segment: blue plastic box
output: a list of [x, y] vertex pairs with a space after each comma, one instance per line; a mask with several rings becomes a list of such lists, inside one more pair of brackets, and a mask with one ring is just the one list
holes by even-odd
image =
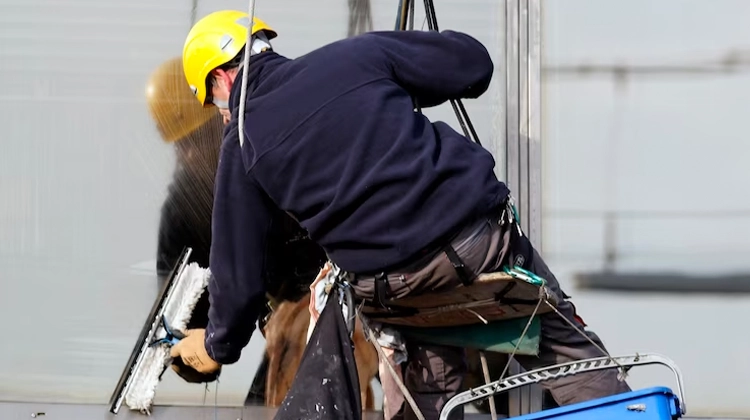
[[654, 387], [584, 402], [512, 418], [512, 420], [540, 420], [545, 419], [568, 420], [652, 420], [670, 420], [682, 417], [679, 399], [673, 394], [671, 389], [666, 387]]

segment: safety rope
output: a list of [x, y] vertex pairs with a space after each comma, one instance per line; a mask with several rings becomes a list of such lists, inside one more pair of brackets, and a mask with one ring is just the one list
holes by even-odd
[[255, 0], [249, 0], [248, 11], [249, 19], [247, 35], [245, 46], [243, 59], [242, 80], [238, 120], [238, 126], [239, 142], [241, 149], [244, 144], [245, 124], [244, 126], [245, 109], [245, 105], [247, 94], [247, 90], [248, 82], [247, 77], [249, 69], [250, 51], [252, 43], [253, 32], [252, 29], [254, 25]]
[[347, 34], [349, 37], [373, 30], [373, 24], [371, 14], [371, 7], [370, 0], [347, 0], [349, 11], [349, 18]]
[[[451, 99], [450, 102], [460, 126], [466, 137], [481, 145], [481, 142], [462, 102], [460, 99]], [[397, 25], [396, 30], [406, 30], [407, 21], [409, 20], [410, 26], [413, 30], [414, 8], [414, 0], [400, 0], [399, 9], [397, 16]], [[424, 0], [424, 5], [428, 29], [431, 31], [439, 31], [435, 9], [433, 0]], [[415, 99], [415, 104], [418, 112], [420, 112], [419, 105]]]
[[197, 15], [197, 10], [198, 0], [192, 0], [191, 8], [190, 27], [191, 28], [193, 27], [196, 21]]
[[[611, 361], [619, 366], [620, 376], [623, 380], [627, 373], [627, 369], [611, 356], [611, 354], [594, 341], [571, 321], [565, 316], [541, 294], [542, 289], [540, 287], [540, 299], [527, 325], [527, 329], [537, 311], [540, 303], [543, 301], [549, 307], [580, 335], [606, 356], [610, 358]], [[521, 279], [531, 284], [537, 285], [541, 287], [546, 284], [545, 280], [539, 276], [521, 267], [517, 266], [510, 267], [506, 266], [502, 270], [512, 277]], [[510, 211], [507, 215], [509, 222], [515, 224], [520, 235], [524, 235], [521, 229], [521, 221], [516, 208], [512, 196], [509, 200], [509, 205]], [[504, 373], [516, 352], [517, 346], [511, 355], [499, 380], [504, 379]], [[522, 334], [522, 339], [526, 332], [525, 328]], [[504, 217], [507, 214], [503, 212]]]
[[372, 343], [376, 350], [381, 361], [387, 365], [390, 375], [402, 393], [405, 399], [412, 409], [415, 416], [420, 420], [426, 420], [413, 397], [410, 393], [390, 362], [382, 347], [378, 341], [372, 328], [367, 321], [367, 318], [360, 312], [358, 312], [363, 329], [367, 334], [368, 341]]
[[216, 381], [214, 396], [214, 420], [218, 420], [218, 395], [219, 383], [219, 379], [217, 376]]
[[[216, 382], [215, 386], [214, 395], [214, 403], [213, 408], [214, 420], [218, 420], [218, 396], [219, 378], [217, 377], [215, 381]], [[207, 397], [209, 390], [209, 385], [207, 381], [204, 386], [203, 402], [202, 403], [203, 407], [206, 407]]]
[[611, 361], [618, 366], [620, 371], [619, 378], [620, 380], [624, 380], [627, 375], [628, 368], [625, 367], [612, 357], [610, 353], [600, 346], [594, 341], [577, 326], [560, 312], [555, 306], [551, 304], [547, 301], [545, 301], [546, 306], [547, 305], [580, 335], [584, 338], [601, 352], [608, 357], [610, 361]]
[[[479, 353], [483, 374], [484, 379], [486, 384], [491, 383], [491, 379], [487, 359], [485, 351], [480, 351]], [[491, 415], [491, 420], [497, 420], [497, 415], [494, 398], [489, 398], [489, 403]]]
[[514, 360], [514, 357], [527, 333], [543, 301], [548, 303], [546, 297], [542, 296], [542, 288], [540, 288], [540, 297], [522, 332], [519, 337], [519, 339], [514, 347], [513, 351], [509, 354], [508, 359], [500, 375], [499, 381], [500, 380], [504, 379], [505, 375], [510, 367], [510, 363]]

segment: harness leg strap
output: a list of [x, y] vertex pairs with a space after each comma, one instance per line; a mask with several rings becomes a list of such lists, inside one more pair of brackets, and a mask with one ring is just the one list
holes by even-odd
[[458, 255], [454, 248], [450, 244], [445, 247], [444, 251], [446, 255], [464, 286], [468, 286], [473, 283], [473, 279], [465, 265]]

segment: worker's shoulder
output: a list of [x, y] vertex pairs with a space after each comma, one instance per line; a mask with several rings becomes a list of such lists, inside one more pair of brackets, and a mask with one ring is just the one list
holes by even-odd
[[380, 55], [381, 52], [379, 47], [383, 44], [381, 34], [399, 31], [374, 31], [358, 35], [352, 36], [334, 41], [324, 45], [298, 58], [325, 56], [333, 54], [337, 55], [346, 54], [352, 57], [366, 57], [374, 55]]
[[[359, 78], [375, 73], [382, 73], [385, 56], [383, 50], [372, 37], [365, 34], [339, 40], [326, 44], [297, 57], [286, 64], [285, 75], [305, 73], [309, 77], [321, 76], [327, 79], [334, 77], [342, 77], [348, 81], [355, 75]], [[307, 80], [303, 78], [298, 81]]]

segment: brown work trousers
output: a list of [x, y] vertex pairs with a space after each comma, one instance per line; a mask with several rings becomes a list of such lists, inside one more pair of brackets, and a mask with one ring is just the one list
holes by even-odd
[[[467, 224], [450, 243], [467, 268], [474, 274], [499, 271], [502, 266], [516, 264], [545, 279], [548, 287], [559, 303], [557, 309], [604, 350], [602, 342], [593, 331], [585, 331], [572, 303], [561, 289], [555, 277], [526, 236], [520, 236], [510, 231], [517, 228], [516, 224], [501, 224], [497, 214]], [[463, 378], [467, 371], [464, 349], [420, 342], [406, 342], [408, 360], [403, 370], [404, 383], [426, 419], [436, 419], [447, 400], [463, 390]], [[553, 311], [540, 316], [542, 323], [539, 356], [515, 356], [516, 360], [527, 370], [560, 363], [605, 355]], [[445, 252], [441, 251], [387, 274], [388, 299], [395, 304], [398, 298], [457, 287], [462, 283]], [[596, 372], [568, 376], [543, 382], [542, 386], [548, 389], [559, 406], [630, 391], [628, 385], [617, 378], [618, 370], [603, 370]], [[390, 415], [385, 420], [416, 418], [388, 373], [380, 371], [387, 405], [383, 410]], [[358, 299], [372, 300], [374, 296], [374, 277], [357, 275], [353, 289]], [[463, 407], [453, 410], [452, 420], [462, 420], [464, 412]]]

